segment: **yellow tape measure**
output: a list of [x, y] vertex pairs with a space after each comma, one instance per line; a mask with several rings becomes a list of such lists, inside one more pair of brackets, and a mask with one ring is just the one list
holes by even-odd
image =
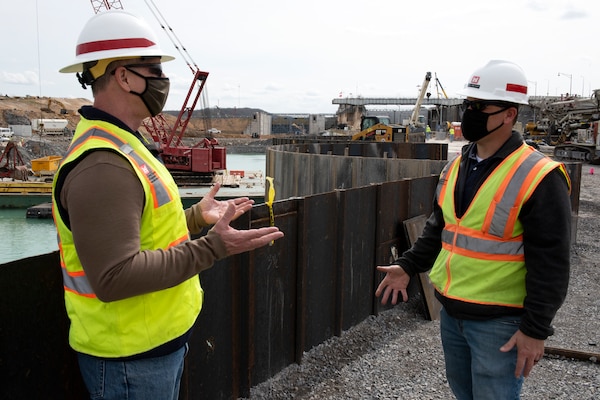
[[[274, 216], [273, 209], [273, 204], [275, 197], [275, 190], [273, 180], [273, 178], [267, 176], [266, 179], [268, 183], [268, 189], [267, 193], [266, 204], [269, 210], [270, 220], [270, 226], [275, 226]], [[269, 245], [272, 246], [274, 243], [274, 241], [271, 241]]]

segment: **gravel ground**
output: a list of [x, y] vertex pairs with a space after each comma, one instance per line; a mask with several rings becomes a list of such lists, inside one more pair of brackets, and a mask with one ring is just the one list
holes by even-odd
[[[269, 380], [251, 389], [250, 399], [449, 399], [453, 398], [445, 377], [443, 356], [439, 334], [439, 321], [425, 321], [421, 310], [422, 302], [418, 297], [371, 318], [305, 353], [301, 365], [291, 365]], [[576, 243], [571, 248], [572, 269], [568, 297], [554, 320], [555, 334], [547, 340], [545, 346], [600, 354], [600, 243], [600, 166], [597, 174], [590, 174], [591, 165], [583, 165], [577, 235]], [[547, 354], [537, 365], [524, 383], [522, 394], [523, 400], [574, 399], [583, 400], [600, 399], [600, 365], [597, 360], [583, 361]]]

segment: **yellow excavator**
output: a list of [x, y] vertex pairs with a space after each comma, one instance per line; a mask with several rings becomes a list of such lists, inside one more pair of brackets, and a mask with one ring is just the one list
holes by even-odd
[[405, 125], [391, 124], [388, 116], [362, 116], [360, 131], [352, 136], [351, 140], [364, 140], [382, 142], [425, 142], [425, 127], [420, 125], [418, 122], [420, 108], [427, 91], [431, 78], [431, 72], [427, 72], [420, 91], [415, 107], [407, 124]]
[[382, 142], [405, 141], [407, 130], [405, 126], [390, 123], [390, 118], [387, 116], [363, 116], [361, 119], [361, 124], [360, 131], [352, 136], [352, 141], [360, 140]]

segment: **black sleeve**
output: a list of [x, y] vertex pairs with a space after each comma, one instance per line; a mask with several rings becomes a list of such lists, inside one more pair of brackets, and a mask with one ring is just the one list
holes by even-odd
[[410, 249], [403, 253], [402, 257], [394, 263], [400, 265], [411, 277], [417, 273], [428, 271], [433, 265], [441, 249], [441, 236], [444, 226], [443, 216], [442, 211], [438, 204], [436, 199], [433, 205], [433, 211], [426, 223], [422, 233]]
[[571, 203], [565, 178], [559, 170], [555, 169], [544, 178], [528, 201], [524, 204], [519, 217], [524, 229], [523, 240], [527, 273], [526, 278], [526, 297], [524, 301], [524, 313], [520, 328], [522, 332], [528, 336], [540, 339], [545, 339], [553, 333], [551, 325], [553, 318], [566, 297], [569, 279], [570, 263], [571, 213]]

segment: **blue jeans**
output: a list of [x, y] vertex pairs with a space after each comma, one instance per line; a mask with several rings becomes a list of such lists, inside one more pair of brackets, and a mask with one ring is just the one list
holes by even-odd
[[180, 382], [183, 370], [184, 358], [187, 351], [187, 344], [173, 353], [160, 357], [130, 361], [113, 361], [101, 359], [78, 353], [79, 366], [85, 384], [90, 394], [90, 400], [100, 399], [105, 400], [113, 399], [144, 400], [150, 399], [165, 400], [178, 400]]
[[519, 399], [523, 378], [515, 378], [514, 373], [516, 366], [517, 353], [516, 347], [506, 354], [498, 349], [507, 342], [518, 329], [520, 322], [520, 317], [505, 317], [482, 321], [456, 319], [451, 317], [442, 308], [441, 315], [441, 336], [445, 359], [447, 379], [454, 394], [458, 400], [512, 400]]

